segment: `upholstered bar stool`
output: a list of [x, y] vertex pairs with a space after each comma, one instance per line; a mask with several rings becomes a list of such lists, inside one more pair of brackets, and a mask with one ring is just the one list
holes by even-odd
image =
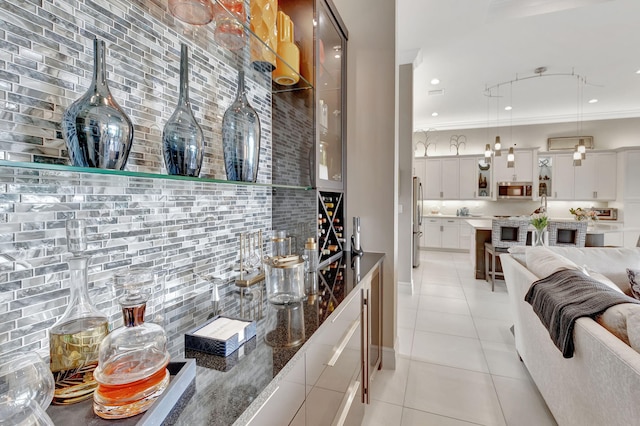
[[576, 222], [578, 221], [549, 221], [548, 229], [549, 233], [549, 246], [585, 247], [587, 228], [587, 221]]
[[500, 280], [505, 278], [501, 272], [497, 272], [499, 254], [507, 252], [509, 247], [521, 245], [526, 245], [527, 233], [529, 221], [527, 220], [494, 219], [492, 222], [492, 243], [485, 242], [485, 280], [490, 281], [492, 293], [494, 291], [496, 276], [500, 276]]

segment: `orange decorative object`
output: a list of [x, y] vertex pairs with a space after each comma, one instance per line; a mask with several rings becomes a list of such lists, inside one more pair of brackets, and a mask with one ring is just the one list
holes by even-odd
[[259, 39], [251, 38], [251, 58], [252, 62], [257, 69], [272, 72], [276, 67], [277, 33], [276, 19], [277, 15], [277, 0], [251, 0], [250, 5], [250, 27]]
[[278, 14], [277, 26], [278, 40], [278, 46], [277, 50], [278, 56], [276, 59], [276, 69], [273, 73], [273, 80], [278, 84], [287, 86], [296, 84], [299, 80], [300, 56], [299, 48], [294, 44], [294, 24], [288, 15], [280, 11]]

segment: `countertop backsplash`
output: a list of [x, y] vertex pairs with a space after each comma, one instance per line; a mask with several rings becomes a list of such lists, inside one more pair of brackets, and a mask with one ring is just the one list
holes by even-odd
[[[66, 218], [87, 218], [90, 249], [94, 255], [89, 267], [90, 294], [110, 317], [112, 328], [119, 325], [121, 315], [105, 284], [119, 270], [137, 265], [159, 268], [164, 272], [166, 289], [165, 325], [170, 333], [188, 329], [204, 321], [210, 312], [212, 283], [203, 277], [214, 276], [222, 279], [220, 290], [226, 313], [235, 311], [231, 265], [239, 259], [239, 233], [264, 229], [315, 229], [316, 191], [274, 190], [268, 187], [219, 184], [39, 170], [2, 166], [0, 170], [0, 355], [20, 348], [48, 356], [48, 329], [65, 310], [69, 294], [65, 223]], [[191, 76], [190, 80], [192, 109], [205, 134], [205, 155], [201, 175], [225, 180], [221, 138], [221, 116], [234, 99], [237, 68], [248, 61], [249, 47], [237, 54], [216, 45], [212, 26], [189, 26], [173, 18], [166, 10], [166, 0], [158, 2], [115, 0], [104, 2], [65, 0], [24, 1], [5, 1], [0, 8], [0, 98], [4, 106], [0, 112], [0, 160], [67, 164], [66, 147], [59, 128], [63, 110], [86, 91], [92, 78], [94, 34], [107, 42], [107, 76], [113, 95], [134, 123], [134, 142], [126, 170], [165, 174], [161, 138], [163, 126], [175, 109], [178, 94], [180, 42], [189, 44]], [[250, 102], [260, 116], [262, 133], [258, 183], [297, 183], [305, 173], [282, 167], [283, 179], [273, 176], [272, 139], [272, 95], [270, 75], [248, 70], [246, 78]], [[285, 165], [301, 163], [300, 153], [280, 148], [279, 161]], [[300, 135], [280, 135], [278, 143], [287, 144], [287, 138]], [[172, 354], [181, 342], [170, 342]], [[291, 151], [296, 158], [281, 158]], [[303, 167], [310, 165], [305, 157]]]

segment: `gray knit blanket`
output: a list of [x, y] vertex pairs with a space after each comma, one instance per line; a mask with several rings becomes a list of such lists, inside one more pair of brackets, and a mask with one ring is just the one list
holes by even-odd
[[562, 353], [564, 358], [571, 358], [574, 352], [573, 333], [574, 324], [577, 319], [585, 316], [594, 317], [612, 306], [623, 303], [640, 303], [639, 301], [616, 291], [577, 270], [561, 270], [533, 283], [524, 298], [532, 307], [534, 311], [548, 330], [551, 338], [554, 343]]

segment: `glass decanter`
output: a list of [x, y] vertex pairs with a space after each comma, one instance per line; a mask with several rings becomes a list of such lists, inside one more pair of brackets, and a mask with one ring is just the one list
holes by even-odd
[[146, 411], [168, 386], [171, 375], [166, 368], [170, 357], [166, 347], [167, 340], [165, 331], [160, 325], [144, 321], [146, 304], [152, 293], [156, 279], [154, 272], [143, 269], [131, 269], [125, 273], [117, 275], [115, 279], [115, 289], [123, 314], [124, 326], [113, 331], [105, 338], [100, 346], [99, 366], [95, 371], [95, 377], [99, 385], [94, 394], [94, 413], [105, 419], [127, 418]]
[[109, 332], [108, 318], [92, 304], [89, 298], [87, 286], [87, 267], [90, 256], [84, 255], [87, 246], [85, 221], [81, 220], [68, 220], [66, 224], [67, 242], [68, 249], [73, 255], [69, 261], [71, 292], [69, 303], [63, 315], [50, 329], [50, 368], [55, 378], [55, 389], [53, 403], [59, 405], [72, 404], [90, 398], [97, 385], [93, 373], [98, 363], [98, 352], [101, 341]]

